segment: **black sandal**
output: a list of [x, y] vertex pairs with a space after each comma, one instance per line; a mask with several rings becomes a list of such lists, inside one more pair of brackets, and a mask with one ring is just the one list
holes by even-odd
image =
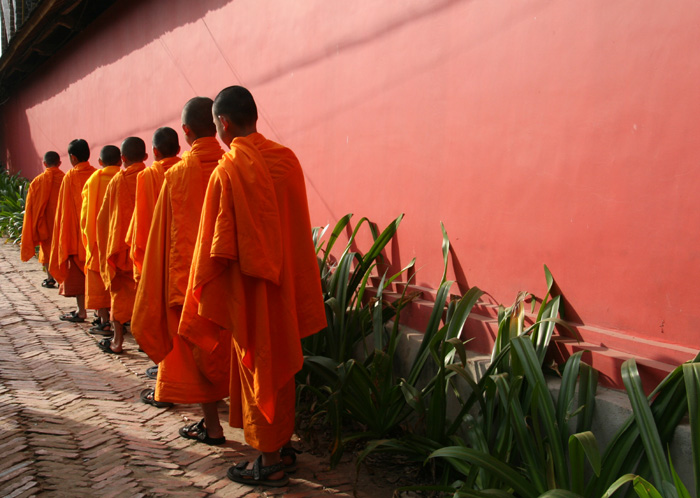
[[42, 287], [47, 288], [55, 288], [56, 284], [56, 281], [53, 279], [47, 279], [49, 278], [42, 280]]
[[76, 311], [72, 311], [64, 314], [59, 317], [60, 320], [70, 322], [77, 323], [81, 323], [85, 321], [85, 318], [80, 317]]
[[173, 406], [173, 403], [167, 402], [162, 402], [155, 400], [154, 389], [150, 388], [143, 390], [140, 394], [140, 398], [143, 403], [148, 404], [154, 406], [158, 408], [169, 408]]
[[146, 369], [145, 374], [149, 379], [157, 380], [158, 369], [158, 365], [156, 365]]
[[111, 322], [106, 322], [102, 324], [98, 324], [94, 326], [89, 329], [89, 333], [97, 335], [112, 336]]
[[188, 425], [179, 429], [180, 436], [184, 438], [194, 440], [209, 445], [223, 445], [226, 441], [224, 436], [217, 438], [212, 438], [208, 436], [207, 430], [204, 426], [204, 419], [201, 419], [199, 422]]
[[116, 351], [112, 350], [111, 346], [111, 342], [112, 342], [110, 338], [106, 338], [98, 342], [98, 348], [104, 352], [117, 355], [121, 355], [124, 351]]
[[[289, 473], [293, 473], [297, 470], [296, 459], [297, 461], [296, 455], [303, 452], [290, 446], [288, 447], [282, 447], [280, 451], [280, 455], [283, 463], [285, 472]], [[291, 464], [284, 464], [284, 458], [286, 457], [291, 458]]]
[[267, 479], [268, 476], [284, 470], [285, 465], [281, 462], [268, 466], [262, 466], [262, 454], [255, 461], [251, 469], [247, 469], [248, 461], [241, 462], [227, 470], [227, 476], [231, 481], [251, 486], [260, 486], [281, 487], [286, 486], [289, 482], [289, 477], [285, 474], [282, 478], [276, 479]]

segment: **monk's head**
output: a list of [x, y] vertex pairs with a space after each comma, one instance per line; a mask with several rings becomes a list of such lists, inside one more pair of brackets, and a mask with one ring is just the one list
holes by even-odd
[[166, 158], [177, 156], [180, 150], [179, 140], [177, 132], [173, 129], [169, 127], [161, 127], [155, 131], [152, 140], [152, 149], [155, 160], [159, 161]]
[[75, 166], [80, 163], [88, 161], [90, 156], [90, 149], [88, 143], [83, 139], [75, 139], [69, 143], [68, 150], [69, 157], [71, 164]]
[[230, 144], [234, 138], [246, 136], [256, 132], [256, 126], [258, 115], [256, 105], [252, 95], [246, 88], [239, 86], [230, 86], [221, 91], [217, 96], [214, 102], [212, 111], [218, 134], [222, 141], [226, 144]]
[[43, 163], [46, 168], [59, 167], [61, 163], [60, 158], [58, 153], [54, 151], [49, 151], [44, 154]]
[[212, 109], [213, 101], [207, 97], [194, 97], [187, 102], [184, 107], [181, 115], [183, 132], [185, 133], [186, 141], [191, 146], [196, 139], [204, 137], [215, 137], [217, 130], [212, 115]]
[[121, 166], [121, 152], [119, 148], [113, 145], [107, 145], [102, 148], [100, 153], [99, 162], [101, 166]]
[[147, 156], [145, 143], [140, 137], [128, 137], [122, 142], [121, 149], [121, 158], [124, 166], [129, 166], [132, 164], [142, 162], [146, 160], [148, 156]]

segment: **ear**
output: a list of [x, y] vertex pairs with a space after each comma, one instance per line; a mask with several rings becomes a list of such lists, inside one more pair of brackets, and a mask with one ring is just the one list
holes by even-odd
[[148, 158], [149, 157], [147, 153], [144, 155], [143, 161], [145, 162]]
[[128, 160], [122, 153], [121, 158], [122, 163], [124, 163], [128, 162]]
[[217, 117], [221, 123], [222, 127], [225, 131], [229, 131], [232, 125], [232, 123], [230, 119], [225, 115], [217, 115]]
[[185, 135], [188, 136], [191, 132], [191, 130], [189, 126], [185, 124], [182, 124], [182, 128]]

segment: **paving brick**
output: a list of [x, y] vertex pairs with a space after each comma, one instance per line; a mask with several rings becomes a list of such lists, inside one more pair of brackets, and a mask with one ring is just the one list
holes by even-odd
[[[131, 335], [125, 337], [126, 354], [118, 357], [101, 353], [96, 346], [97, 338], [87, 333], [88, 324], [75, 324], [58, 321], [59, 314], [72, 309], [74, 302], [60, 296], [53, 290], [39, 287], [44, 275], [35, 261], [25, 264], [20, 262], [17, 248], [0, 242], [0, 455], [0, 496], [87, 496], [123, 497], [183, 496], [190, 497], [327, 496], [331, 494], [346, 496], [354, 481], [354, 471], [327, 473], [327, 462], [311, 457], [300, 458], [300, 469], [288, 487], [270, 491], [231, 482], [226, 477], [226, 470], [236, 461], [256, 459], [257, 453], [244, 444], [242, 430], [225, 427], [228, 443], [223, 447], [211, 447], [178, 437], [178, 428], [202, 418], [197, 405], [179, 405], [164, 411], [138, 401], [140, 391], [155, 384], [143, 374], [153, 364], [144, 353], [140, 353]], [[228, 418], [228, 405], [222, 402], [219, 406], [222, 422]]]

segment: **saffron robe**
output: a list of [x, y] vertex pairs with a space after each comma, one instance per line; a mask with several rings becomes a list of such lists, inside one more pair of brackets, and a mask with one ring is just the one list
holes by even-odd
[[[318, 265], [313, 245], [303, 173], [297, 158], [291, 150], [256, 134], [236, 138], [210, 179], [203, 209], [179, 333], [207, 354], [222, 355], [227, 344], [223, 338], [232, 335], [230, 382], [230, 424], [235, 427], [243, 426], [247, 443], [261, 451], [275, 451], [291, 437], [293, 431], [294, 397], [288, 395], [295, 374], [302, 367], [303, 357], [300, 340], [325, 328], [326, 322]], [[211, 365], [200, 361], [199, 367], [207, 373]]]
[[146, 168], [142, 161], [131, 165], [114, 176], [107, 186], [102, 206], [97, 217], [97, 242], [100, 264], [100, 272], [105, 285], [109, 289], [111, 298], [111, 319], [124, 324], [131, 319], [136, 289], [136, 284], [133, 277], [133, 269], [126, 240], [126, 234], [134, 210], [136, 183], [137, 175]]
[[40, 248], [38, 259], [40, 263], [47, 264], [49, 259], [54, 222], [60, 187], [65, 173], [57, 167], [49, 167], [31, 181], [26, 197], [25, 210], [21, 240], [21, 260], [26, 262], [35, 255], [35, 248], [38, 244]]
[[166, 158], [160, 161], [154, 161], [150, 167], [138, 174], [136, 182], [136, 189], [135, 206], [126, 237], [126, 242], [130, 247], [130, 254], [133, 264], [134, 279], [138, 283], [142, 269], [144, 255], [156, 202], [160, 193], [165, 173], [169, 168], [180, 161], [179, 157], [175, 156]]
[[110, 294], [100, 275], [100, 266], [99, 253], [97, 245], [97, 216], [103, 202], [107, 187], [112, 178], [122, 169], [120, 165], [104, 166], [92, 174], [85, 184], [82, 191], [82, 200], [80, 222], [82, 237], [86, 252], [85, 271], [85, 306], [89, 309], [109, 308], [111, 303]]
[[155, 391], [155, 400], [186, 404], [215, 402], [228, 396], [228, 364], [218, 363], [218, 374], [208, 378], [201, 374], [197, 367], [191, 346], [176, 334], [184, 298], [200, 216], [208, 179], [224, 152], [215, 137], [202, 137], [193, 142], [191, 151], [184, 153], [181, 161], [165, 172], [163, 186], [157, 201], [149, 235], [131, 325], [131, 331], [140, 346], [159, 367]]
[[72, 264], [76, 269], [83, 273], [86, 257], [86, 253], [80, 229], [80, 215], [82, 207], [82, 190], [85, 183], [96, 169], [86, 161], [74, 166], [63, 178], [59, 192], [53, 232], [49, 262], [49, 272], [59, 283], [63, 283], [67, 276], [68, 270], [68, 259], [72, 256]]

